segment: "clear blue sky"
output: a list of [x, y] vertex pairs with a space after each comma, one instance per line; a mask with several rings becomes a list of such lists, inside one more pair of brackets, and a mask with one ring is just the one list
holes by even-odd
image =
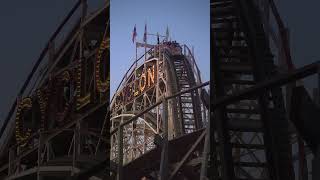
[[[136, 24], [138, 36], [137, 37], [137, 41], [142, 42], [145, 22], [147, 23], [147, 29], [148, 33], [157, 33], [165, 35], [167, 25], [168, 25], [171, 39], [183, 44], [194, 47], [195, 55], [196, 60], [201, 71], [203, 81], [206, 81], [210, 79], [210, 9], [209, 0], [125, 0], [111, 0], [111, 12], [110, 16], [111, 26], [110, 40], [111, 60], [110, 72], [111, 88], [111, 97], [112, 97], [124, 74], [133, 62], [135, 57], [135, 46], [132, 42], [132, 32], [135, 24]], [[148, 43], [151, 38], [153, 37], [148, 37]]]

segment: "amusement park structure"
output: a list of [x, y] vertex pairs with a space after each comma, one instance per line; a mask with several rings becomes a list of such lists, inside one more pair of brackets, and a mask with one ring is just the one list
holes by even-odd
[[145, 43], [137, 43], [137, 47], [145, 48], [145, 51], [141, 57], [135, 59], [131, 66], [124, 76], [113, 97], [110, 104], [111, 146], [111, 165], [115, 164], [114, 175], [117, 179], [160, 179], [164, 180], [171, 179], [199, 179], [201, 174], [201, 168], [206, 169], [203, 165], [202, 157], [208, 152], [204, 146], [208, 147], [209, 143], [206, 130], [209, 114], [209, 96], [205, 87], [209, 82], [203, 83], [201, 79], [200, 72], [193, 54], [188, 46], [179, 44], [175, 41], [169, 41], [167, 38], [160, 43], [154, 45]]
[[[319, 62], [295, 70], [291, 60], [288, 29], [286, 29], [272, 0], [243, 1], [239, 0], [211, 0], [211, 55], [212, 74], [210, 86], [212, 101], [210, 108], [211, 112], [210, 123], [210, 155], [208, 175], [211, 179], [236, 180], [280, 180], [285, 179], [292, 180], [296, 179], [303, 180], [310, 179], [311, 175], [313, 180], [319, 179], [319, 171], [318, 140], [320, 135], [313, 125], [318, 124], [319, 116], [319, 106], [309, 97], [308, 93], [302, 85], [296, 85], [296, 81], [311, 75], [318, 74], [320, 81], [319, 70]], [[306, 155], [313, 154], [314, 158]], [[308, 163], [313, 159], [313, 164]]]
[[[296, 69], [291, 59], [288, 30], [284, 25], [273, 0], [210, 0], [211, 60], [211, 81], [203, 82], [197, 63], [194, 53], [189, 47], [166, 38], [156, 44], [136, 43], [137, 48], [144, 51], [140, 57], [136, 57], [121, 81], [114, 95], [110, 99], [109, 90], [110, 84], [109, 61], [110, 53], [109, 0], [104, 1], [100, 7], [92, 12], [88, 12], [90, 1], [79, 0], [50, 38], [15, 100], [0, 130], [0, 179], [51, 180], [67, 179], [116, 180], [209, 180], [320, 180], [319, 120], [320, 112], [320, 66], [319, 61]], [[312, 99], [300, 80], [313, 75], [318, 75], [317, 88]]]
[[[75, 5], [51, 37], [20, 91], [5, 121], [0, 133], [0, 179], [56, 179], [66, 179], [75, 178], [83, 172], [104, 162], [105, 168], [109, 168], [109, 142], [107, 136], [109, 130], [107, 126], [109, 98], [109, 1], [104, 1], [99, 8], [92, 12], [87, 12], [90, 6], [90, 2], [79, 0]], [[102, 169], [85, 179], [104, 179], [109, 175], [108, 170]]]

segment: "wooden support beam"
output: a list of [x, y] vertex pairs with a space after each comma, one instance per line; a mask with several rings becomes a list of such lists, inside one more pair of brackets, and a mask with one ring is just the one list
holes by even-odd
[[117, 180], [123, 180], [123, 127], [120, 127], [118, 133], [118, 161], [117, 176]]
[[44, 143], [43, 142], [43, 138], [41, 132], [39, 132], [39, 138], [38, 151], [38, 155], [37, 162], [38, 160], [37, 165], [37, 180], [40, 180], [41, 176], [40, 178], [40, 172], [41, 160], [42, 148]]
[[14, 158], [15, 154], [14, 156], [15, 153], [13, 148], [10, 148], [9, 151], [9, 161], [8, 172], [8, 176], [9, 176], [13, 173], [14, 169], [13, 166], [14, 168], [14, 160], [15, 156]]
[[319, 61], [314, 63], [303, 67], [289, 73], [283, 74], [277, 77], [264, 81], [263, 82], [251, 87], [233, 94], [233, 95], [224, 96], [224, 97], [218, 99], [212, 104], [211, 108], [214, 110], [218, 107], [231, 104], [237, 101], [251, 97], [257, 95], [263, 91], [266, 91], [278, 86], [282, 86], [286, 84], [306, 77], [317, 73], [319, 68], [320, 63]]
[[[137, 119], [141, 116], [147, 112], [148, 112], [162, 103], [162, 101], [159, 101], [154, 104], [150, 106], [144, 110], [138, 113], [133, 117], [127, 121], [121, 124], [117, 127], [112, 130], [111, 131], [110, 133], [111, 135], [118, 131], [118, 129], [121, 125], [122, 127], [124, 126], [131, 123], [133, 121]], [[181, 91], [173, 95], [164, 98], [168, 100], [174, 98], [181, 95], [182, 94], [188, 93], [194, 91], [196, 89], [209, 85], [209, 81], [206, 82], [201, 84], [193, 87], [189, 89]]]
[[168, 149], [168, 119], [169, 121], [168, 114], [168, 102], [165, 98], [163, 101], [163, 120], [164, 122], [163, 127], [164, 133], [163, 131], [162, 146], [161, 158], [160, 171], [160, 180], [167, 180], [169, 171], [168, 162], [168, 158], [169, 154]]
[[[79, 120], [81, 121], [100, 108], [106, 105], [107, 102], [108, 104], [108, 101], [103, 101], [105, 102], [102, 102], [98, 105], [90, 109], [89, 111], [79, 115], [76, 119], [68, 123], [63, 127], [59, 129], [54, 130], [48, 132], [53, 133], [44, 137], [43, 141], [46, 142], [55, 137], [63, 131], [67, 130], [71, 130], [67, 128], [69, 128], [75, 124]], [[37, 150], [38, 148], [38, 146], [36, 146], [24, 152], [19, 155], [13, 161], [12, 159], [12, 163], [17, 163], [20, 159]], [[0, 168], [0, 172], [8, 168], [9, 166], [9, 164], [7, 164], [1, 167]], [[39, 134], [37, 133], [36, 133], [31, 136], [33, 137]], [[19, 145], [17, 144], [12, 147], [16, 147]]]
[[200, 180], [206, 180], [207, 176], [208, 166], [208, 160], [210, 149], [210, 121], [209, 119], [208, 124], [206, 128], [206, 132], [205, 141], [202, 157], [201, 167], [200, 174]]
[[172, 173], [169, 178], [169, 180], [173, 180], [175, 177], [177, 173], [180, 169], [186, 162], [186, 161], [190, 156], [192, 152], [196, 149], [205, 136], [206, 132], [207, 131], [203, 131], [199, 138], [197, 140], [192, 146], [190, 149], [185, 155], [176, 167]]

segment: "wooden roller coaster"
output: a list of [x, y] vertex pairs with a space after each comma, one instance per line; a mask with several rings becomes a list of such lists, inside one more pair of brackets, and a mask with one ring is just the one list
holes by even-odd
[[[109, 18], [109, 1], [104, 1], [100, 7], [89, 14], [87, 8], [91, 5], [84, 0], [80, 0], [75, 5], [52, 36], [44, 49], [21, 90], [1, 130], [0, 149], [0, 179], [67, 179], [91, 168], [109, 158], [108, 124], [109, 88], [109, 41], [110, 37]], [[108, 162], [104, 169], [90, 176], [99, 179], [105, 179], [108, 175]]]

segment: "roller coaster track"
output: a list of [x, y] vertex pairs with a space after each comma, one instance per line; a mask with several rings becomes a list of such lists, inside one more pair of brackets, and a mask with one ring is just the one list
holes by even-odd
[[[196, 166], [198, 170], [201, 164], [199, 160], [203, 151], [204, 139], [203, 125], [207, 123], [208, 99], [204, 103], [203, 99], [208, 98], [208, 94], [203, 87], [189, 91], [193, 88], [202, 84], [199, 71], [192, 53], [187, 46], [179, 44], [175, 42], [163, 42], [158, 45], [155, 45], [151, 48], [142, 56], [135, 61], [124, 76], [111, 101], [111, 161], [116, 165], [114, 171], [118, 179], [139, 179], [143, 177], [156, 178], [160, 177], [160, 167], [162, 163], [160, 159], [166, 130], [164, 124], [167, 119], [168, 129], [169, 153], [177, 154], [169, 157], [170, 164], [179, 164], [179, 162], [185, 162], [183, 168], [179, 169], [179, 172], [187, 172], [187, 169]], [[196, 177], [200, 177], [200, 172], [196, 170], [193, 172], [176, 174], [178, 170], [173, 168], [169, 178], [186, 178], [191, 179]], [[195, 152], [199, 152], [198, 158], [189, 156], [188, 148], [181, 148], [182, 146], [191, 148]], [[183, 91], [185, 92], [168, 99], [168, 107], [161, 100]], [[167, 108], [169, 113], [165, 116], [162, 111]], [[197, 163], [192, 165], [192, 160]], [[187, 157], [187, 161], [182, 160]]]
[[[75, 5], [51, 37], [48, 42], [20, 91], [9, 113], [1, 130], [0, 149], [0, 179], [52, 179], [59, 177], [63, 179], [68, 178], [97, 165], [105, 159], [108, 161], [100, 171], [90, 177], [94, 176], [99, 179], [104, 179], [109, 175], [106, 170], [109, 160], [108, 150], [109, 141], [106, 137], [107, 131], [101, 131], [110, 125], [105, 123], [109, 116], [108, 112], [109, 100], [109, 41], [110, 37], [109, 22], [109, 1], [105, 1], [98, 9], [87, 15], [88, 3], [84, 0], [80, 0]], [[64, 29], [68, 34], [62, 33]]]
[[[210, 102], [214, 112], [209, 121], [209, 95], [204, 87], [209, 85], [208, 81], [203, 83], [193, 54], [187, 46], [165, 41], [158, 45], [154, 45], [132, 64], [123, 78], [109, 104], [109, 75], [106, 71], [109, 65], [109, 0], [101, 8], [91, 14], [87, 14], [87, 4], [85, 0], [79, 0], [50, 38], [14, 102], [0, 131], [0, 179], [51, 179], [55, 177], [80, 179], [87, 178], [107, 179], [111, 170], [111, 179], [140, 179], [144, 177], [151, 179], [197, 179], [206, 177], [206, 165], [210, 165], [208, 172], [210, 179], [239, 180], [279, 180], [286, 179], [293, 180], [293, 172], [288, 127], [288, 121], [285, 116], [284, 99], [279, 85], [299, 79], [319, 72], [319, 63], [311, 65], [279, 78], [266, 32], [267, 25], [263, 23], [261, 15], [253, 1], [231, 0], [211, 0], [211, 45], [213, 72], [211, 92], [215, 102]], [[280, 31], [283, 48], [285, 52], [288, 69], [293, 68], [285, 29], [275, 9], [274, 3], [270, 0]], [[76, 18], [64, 39], [61, 43], [57, 40], [81, 6], [81, 16]], [[207, 156], [210, 136], [211, 154]], [[209, 123], [213, 128], [209, 135]], [[105, 137], [110, 133], [111, 140]]]

